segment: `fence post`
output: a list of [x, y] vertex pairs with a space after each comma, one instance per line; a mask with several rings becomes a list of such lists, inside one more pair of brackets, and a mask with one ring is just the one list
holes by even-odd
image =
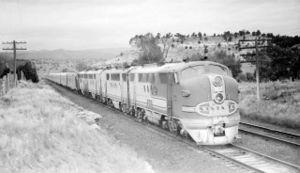
[[10, 77], [8, 73], [6, 76], [6, 92], [4, 93], [7, 93], [9, 89], [10, 86], [9, 81], [9, 77]]
[[6, 87], [5, 84], [6, 77], [5, 75], [2, 79], [2, 93], [4, 96]]
[[8, 91], [14, 87], [15, 85], [14, 86], [13, 74], [8, 74], [4, 76], [2, 77], [4, 78], [0, 79], [0, 96], [1, 96], [5, 95]]
[[4, 95], [4, 84], [3, 86], [4, 82], [3, 84], [3, 79], [0, 79], [0, 85], [1, 87], [0, 96]]

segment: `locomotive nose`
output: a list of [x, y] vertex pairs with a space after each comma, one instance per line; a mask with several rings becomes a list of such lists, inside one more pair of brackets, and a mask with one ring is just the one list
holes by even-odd
[[186, 80], [182, 85], [182, 91], [181, 91], [183, 102], [183, 112], [186, 112], [188, 109], [201, 115], [208, 116], [212, 116], [227, 115], [232, 113], [236, 111], [238, 107], [237, 103], [238, 95], [237, 90], [238, 90], [236, 81], [229, 77], [220, 75], [212, 74], [205, 74], [194, 78], [190, 80]]
[[232, 142], [238, 133], [238, 127], [239, 117], [237, 100], [238, 98], [238, 87], [236, 82], [232, 77], [215, 74], [204, 74], [181, 82], [183, 92], [182, 93], [182, 117], [181, 122], [183, 127], [192, 138], [199, 144], [224, 144]]

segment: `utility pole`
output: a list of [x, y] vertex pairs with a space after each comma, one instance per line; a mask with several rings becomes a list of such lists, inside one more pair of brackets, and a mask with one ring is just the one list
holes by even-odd
[[256, 77], [257, 93], [257, 100], [260, 101], [260, 82], [259, 73], [260, 69], [259, 71], [260, 67], [259, 64], [258, 49], [258, 45], [257, 36], [255, 39], [255, 44], [256, 60]]
[[3, 50], [13, 50], [14, 66], [14, 86], [18, 85], [17, 84], [17, 80], [16, 69], [16, 57], [17, 59], [16, 55], [17, 57], [16, 52], [18, 50], [28, 50], [25, 48], [19, 48], [18, 49], [17, 44], [25, 44], [27, 43], [23, 41], [19, 42], [18, 42], [14, 40], [10, 42], [4, 42], [1, 44], [9, 44], [11, 45], [12, 43], [12, 49], [11, 47], [9, 48], [3, 48]]
[[[242, 49], [255, 49], [255, 53], [245, 54], [240, 55], [243, 56], [251, 56], [251, 57], [255, 56], [256, 68], [256, 80], [257, 96], [257, 100], [260, 101], [260, 80], [259, 75], [260, 67], [260, 63], [258, 55], [259, 53], [259, 49], [266, 48], [270, 47], [269, 46], [269, 41], [271, 41], [270, 39], [266, 38], [261, 38], [255, 37], [255, 39], [245, 39], [239, 40], [239, 43], [238, 43], [240, 51]], [[254, 42], [254, 46], [247, 46], [243, 47], [242, 48], [241, 43], [245, 43], [243, 42]], [[254, 62], [252, 61], [245, 61], [248, 62]], [[267, 43], [267, 45], [264, 45], [264, 43]]]

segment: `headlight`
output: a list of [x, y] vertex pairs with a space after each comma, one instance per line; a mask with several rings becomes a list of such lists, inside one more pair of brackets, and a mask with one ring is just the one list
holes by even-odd
[[215, 95], [215, 99], [214, 99], [217, 104], [218, 102], [218, 104], [223, 102], [224, 100], [224, 95], [221, 93], [219, 93]]
[[213, 84], [215, 87], [221, 87], [223, 85], [222, 78], [220, 76], [216, 76], [214, 79]]

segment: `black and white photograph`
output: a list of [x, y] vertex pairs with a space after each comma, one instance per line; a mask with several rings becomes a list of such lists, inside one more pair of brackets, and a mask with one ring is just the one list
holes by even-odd
[[0, 173], [300, 173], [300, 0], [0, 0]]

